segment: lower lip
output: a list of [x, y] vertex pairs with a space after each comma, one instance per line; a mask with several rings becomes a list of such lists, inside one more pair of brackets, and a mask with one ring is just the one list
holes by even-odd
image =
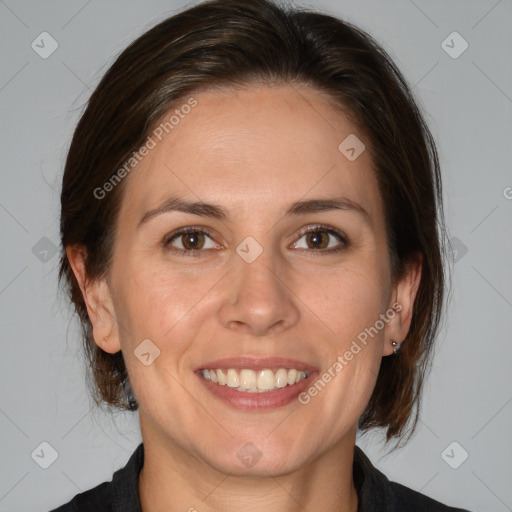
[[271, 391], [250, 393], [237, 390], [226, 385], [220, 385], [204, 378], [198, 373], [196, 373], [203, 384], [208, 390], [228, 404], [238, 409], [245, 410], [257, 410], [255, 411], [275, 409], [286, 405], [297, 399], [298, 395], [308, 387], [319, 372], [314, 371], [306, 378], [298, 383]]

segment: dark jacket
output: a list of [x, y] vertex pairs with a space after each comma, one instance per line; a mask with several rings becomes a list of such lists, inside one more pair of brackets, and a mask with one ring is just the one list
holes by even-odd
[[[395, 482], [390, 482], [384, 474], [375, 468], [367, 457], [359, 447], [355, 446], [353, 471], [355, 485], [358, 493], [359, 503], [358, 512], [469, 512], [462, 509], [449, 507]], [[72, 500], [51, 512], [142, 512], [138, 492], [138, 477], [144, 461], [144, 450], [142, 442], [134, 452], [125, 466], [114, 473], [112, 481], [105, 482], [89, 490], [75, 496]]]

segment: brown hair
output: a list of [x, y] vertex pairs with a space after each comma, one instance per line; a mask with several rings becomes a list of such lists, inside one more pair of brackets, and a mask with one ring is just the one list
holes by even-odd
[[371, 36], [351, 24], [324, 14], [279, 5], [267, 0], [215, 0], [204, 2], [165, 20], [135, 40], [117, 58], [94, 91], [76, 128], [66, 161], [61, 197], [61, 253], [59, 282], [65, 279], [67, 291], [80, 319], [95, 402], [119, 408], [135, 408], [124, 385], [128, 376], [121, 351], [115, 354], [105, 352], [95, 344], [83, 296], [65, 253], [66, 246], [78, 244], [86, 249], [86, 272], [90, 281], [109, 275], [117, 216], [127, 179], [123, 180], [100, 201], [95, 194], [144, 142], [153, 126], [179, 101], [196, 91], [214, 87], [239, 87], [253, 83], [303, 84], [328, 94], [334, 104], [348, 113], [366, 136], [385, 210], [387, 233], [393, 283], [400, 278], [410, 257], [417, 252], [423, 256], [422, 278], [416, 298], [411, 327], [398, 355], [383, 358], [375, 389], [358, 425], [362, 431], [375, 427], [387, 427], [386, 438], [401, 437], [410, 418], [414, 418], [411, 435], [417, 422], [422, 384], [431, 359], [433, 344], [441, 319], [445, 290], [444, 256], [445, 234], [440, 172], [435, 143], [407, 83], [389, 56]]

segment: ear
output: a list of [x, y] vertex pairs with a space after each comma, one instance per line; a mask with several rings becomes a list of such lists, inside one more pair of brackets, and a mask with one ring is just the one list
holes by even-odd
[[401, 344], [408, 334], [412, 319], [414, 302], [419, 288], [422, 272], [422, 264], [423, 258], [421, 253], [417, 252], [409, 260], [406, 265], [405, 273], [396, 286], [392, 301], [387, 307], [394, 309], [395, 313], [386, 326], [385, 335], [386, 333], [383, 349], [383, 356], [394, 354], [394, 348], [390, 341], [392, 340]]
[[121, 349], [116, 318], [110, 291], [107, 281], [103, 278], [91, 282], [86, 273], [85, 263], [87, 256], [86, 249], [80, 245], [66, 247], [66, 252], [68, 260], [82, 292], [87, 309], [88, 315], [92, 325], [94, 339], [97, 345], [103, 350], [109, 353], [116, 353]]

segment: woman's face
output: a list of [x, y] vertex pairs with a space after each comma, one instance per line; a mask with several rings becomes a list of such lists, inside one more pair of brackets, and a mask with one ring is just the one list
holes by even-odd
[[[401, 342], [407, 333], [417, 281], [404, 280], [397, 289], [391, 282], [383, 206], [371, 165], [369, 150], [363, 150], [364, 137], [321, 93], [306, 87], [279, 86], [195, 93], [196, 107], [185, 109], [166, 137], [152, 137], [156, 144], [130, 174], [120, 210], [109, 287], [103, 303], [110, 316], [93, 320], [95, 337], [107, 352], [122, 350], [138, 402], [143, 438], [158, 440], [162, 445], [192, 456], [227, 474], [285, 474], [330, 451], [354, 445], [356, 424], [373, 391], [382, 357], [392, 353], [391, 338]], [[227, 378], [225, 385], [205, 379], [202, 370], [215, 370], [213, 380]], [[396, 300], [403, 310], [389, 312]]]

